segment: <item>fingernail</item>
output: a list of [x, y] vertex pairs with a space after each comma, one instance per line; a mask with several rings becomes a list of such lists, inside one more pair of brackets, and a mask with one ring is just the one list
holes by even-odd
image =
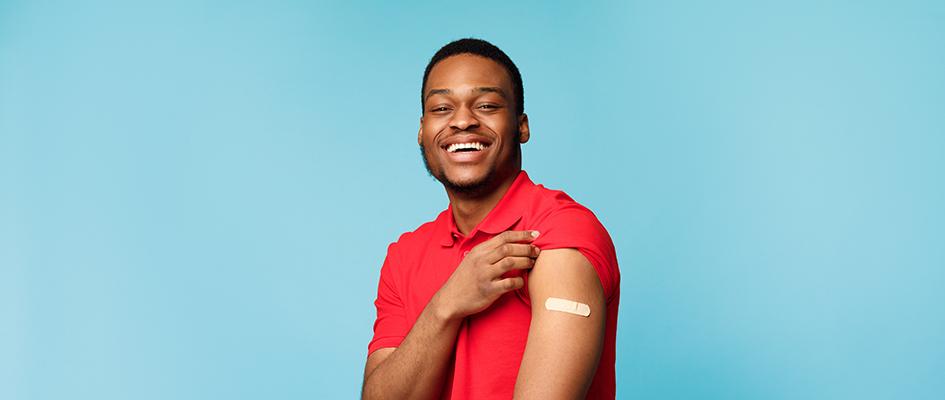
[[539, 236], [539, 232], [537, 231], [533, 231], [532, 230], [531, 235], [533, 238], [537, 238]]

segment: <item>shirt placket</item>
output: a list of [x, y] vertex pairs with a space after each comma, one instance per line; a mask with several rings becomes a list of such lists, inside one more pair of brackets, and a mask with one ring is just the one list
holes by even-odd
[[461, 262], [470, 252], [474, 248], [482, 242], [486, 240], [482, 238], [482, 232], [474, 231], [471, 236], [462, 236], [458, 235], [454, 236], [454, 239], [457, 244], [458, 261]]
[[471, 250], [472, 246], [470, 246], [471, 240], [473, 238], [469, 238], [462, 236], [457, 237], [458, 243], [457, 250], [458, 256], [458, 260], [457, 265], [462, 262]]

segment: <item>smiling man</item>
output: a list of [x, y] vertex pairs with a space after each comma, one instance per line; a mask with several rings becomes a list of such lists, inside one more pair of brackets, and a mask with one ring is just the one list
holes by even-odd
[[444, 186], [450, 204], [437, 218], [402, 236], [390, 246], [380, 273], [373, 338], [369, 344], [362, 397], [368, 399], [566, 399], [615, 397], [615, 345], [619, 290], [619, 272], [612, 239], [593, 213], [563, 193], [534, 184], [521, 168], [521, 145], [530, 139], [528, 118], [524, 111], [522, 79], [517, 68], [505, 53], [490, 43], [477, 39], [463, 39], [445, 45], [433, 57], [425, 70], [421, 92], [423, 110], [417, 138], [427, 170]]

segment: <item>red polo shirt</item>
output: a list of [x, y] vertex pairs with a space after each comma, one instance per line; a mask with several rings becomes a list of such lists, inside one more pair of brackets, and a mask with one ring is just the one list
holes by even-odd
[[[447, 280], [467, 252], [477, 245], [506, 230], [539, 230], [540, 236], [532, 243], [542, 249], [573, 248], [581, 252], [595, 269], [600, 280], [606, 300], [606, 329], [601, 358], [588, 394], [588, 399], [615, 398], [615, 346], [619, 296], [619, 272], [614, 247], [608, 233], [591, 211], [577, 203], [564, 193], [534, 184], [522, 170], [495, 208], [466, 236], [460, 234], [454, 222], [451, 207], [440, 213], [436, 219], [402, 235], [397, 242], [391, 244], [381, 270], [376, 306], [377, 316], [374, 326], [374, 335], [368, 349], [369, 354], [380, 348], [399, 346], [431, 298]], [[531, 318], [531, 313], [527, 291], [523, 289], [501, 296], [491, 307], [480, 313], [467, 317], [459, 330], [454, 355], [443, 394], [443, 399], [511, 399], [525, 347]]]

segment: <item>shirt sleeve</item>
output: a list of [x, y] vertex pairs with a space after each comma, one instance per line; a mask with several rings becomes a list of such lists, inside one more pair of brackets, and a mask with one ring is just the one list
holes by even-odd
[[395, 278], [394, 271], [398, 262], [395, 249], [396, 242], [388, 247], [387, 255], [381, 269], [377, 297], [374, 303], [376, 308], [376, 319], [374, 323], [374, 335], [368, 346], [368, 355], [378, 349], [388, 347], [397, 347], [404, 340], [409, 328], [406, 322], [405, 310]]
[[[578, 205], [573, 205], [553, 212], [547, 217], [537, 223], [533, 229], [539, 230], [540, 236], [532, 243], [543, 250], [563, 248], [573, 248], [579, 251], [589, 262], [594, 268], [599, 278], [605, 298], [608, 304], [619, 290], [619, 273], [614, 246], [609, 234], [593, 213], [585, 207]], [[529, 304], [527, 288], [527, 273], [522, 276], [526, 279], [526, 284], [518, 293], [519, 297]]]

